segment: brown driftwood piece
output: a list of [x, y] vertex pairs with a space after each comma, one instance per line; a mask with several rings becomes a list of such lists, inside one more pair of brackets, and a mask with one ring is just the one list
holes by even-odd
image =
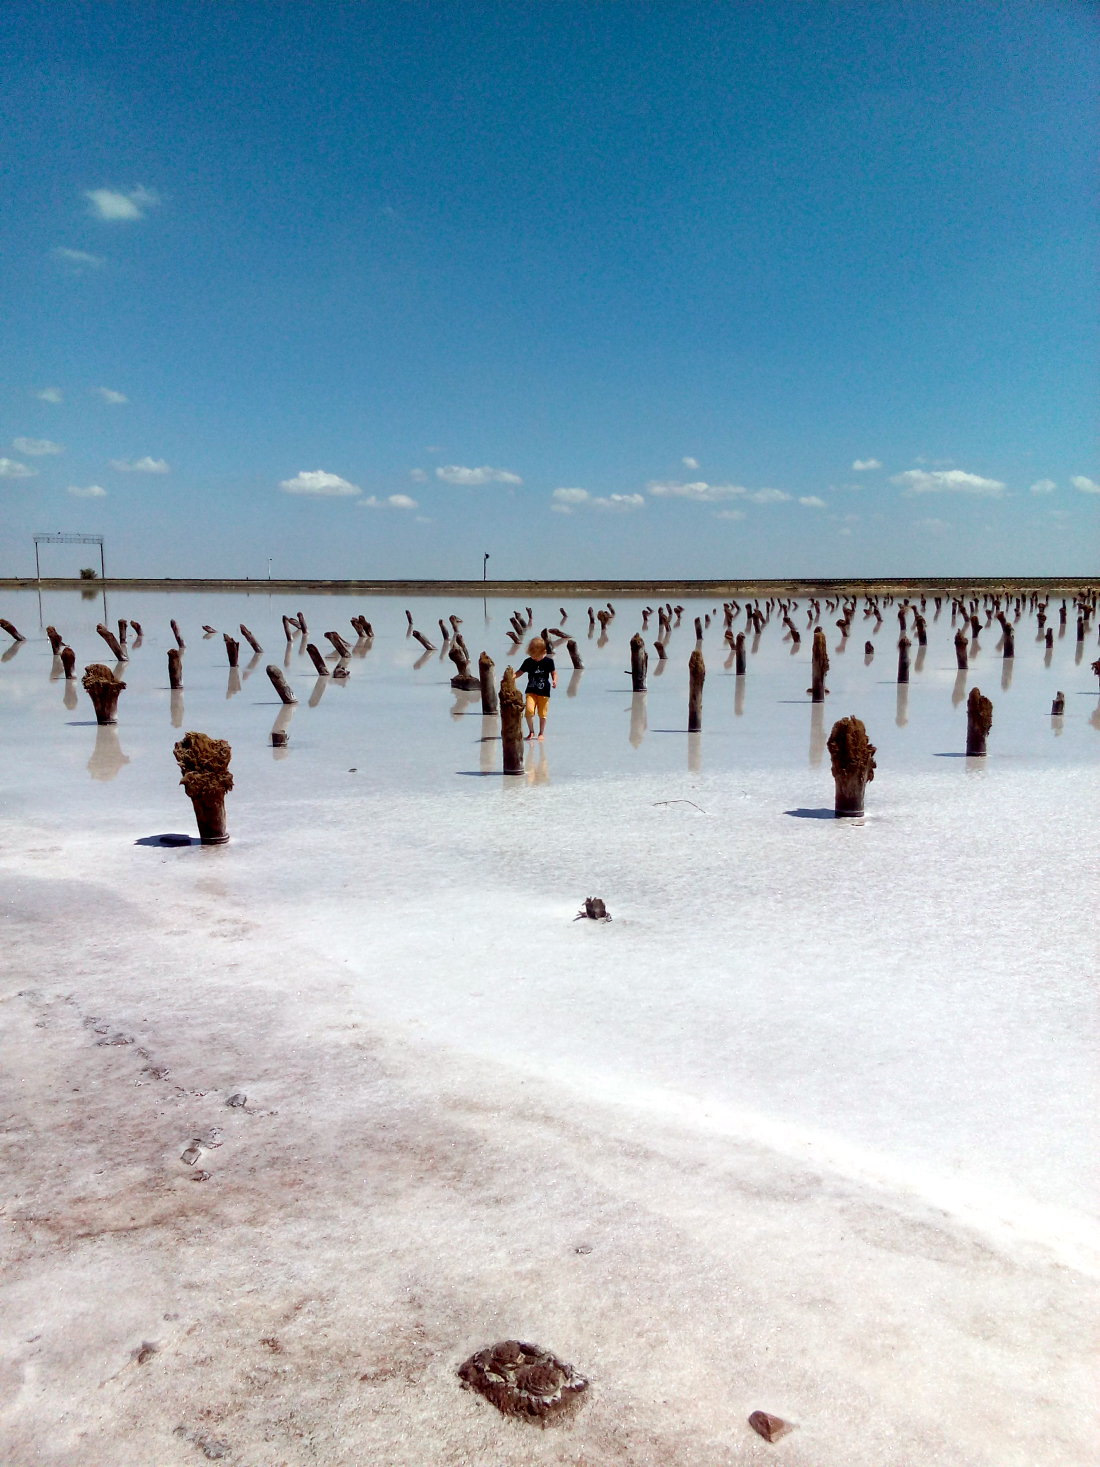
[[745, 635], [743, 631], [737, 635], [734, 647], [735, 655], [735, 676], [743, 678], [746, 674], [746, 656]]
[[300, 609], [297, 613], [297, 621], [299, 629], [303, 636], [308, 635], [308, 629], [306, 619], [303, 612]]
[[970, 692], [967, 702], [967, 727], [966, 752], [968, 756], [981, 757], [987, 754], [987, 737], [992, 725], [992, 702], [981, 694], [976, 686]]
[[178, 690], [183, 688], [182, 673], [182, 655], [178, 648], [170, 648], [167, 654], [169, 684], [170, 690]]
[[181, 651], [185, 650], [185, 643], [177, 623], [174, 619], [170, 621], [170, 626], [178, 647]]
[[1006, 623], [1003, 629], [1003, 659], [1013, 659], [1015, 651], [1014, 644], [1014, 630], [1011, 624]]
[[493, 677], [494, 662], [487, 652], [483, 651], [480, 655], [478, 663], [482, 708], [483, 715], [492, 716], [499, 713], [499, 705], [497, 690]]
[[189, 731], [174, 746], [174, 754], [182, 775], [180, 781], [193, 805], [201, 843], [206, 844], [225, 844], [229, 838], [226, 827], [225, 796], [233, 787], [233, 776], [227, 771], [232, 755], [228, 741], [212, 738], [202, 733]]
[[648, 664], [648, 654], [646, 650], [644, 641], [640, 634], [636, 633], [631, 639], [630, 646], [632, 688], [634, 692], [646, 691], [646, 675]]
[[54, 626], [51, 625], [46, 627], [46, 633], [51, 645], [53, 655], [58, 656], [65, 644], [63, 639]]
[[257, 655], [262, 654], [263, 649], [253, 634], [245, 624], [241, 623], [239, 627], [240, 633], [244, 640], [248, 642], [252, 649]]
[[830, 665], [825, 631], [819, 626], [814, 631], [812, 643], [812, 668], [811, 699], [812, 703], [823, 703], [828, 690], [824, 682]]
[[654, 648], [657, 654], [658, 660], [663, 662], [667, 657], [667, 650], [663, 641], [659, 639], [654, 641]]
[[125, 644], [127, 640], [127, 634], [129, 626], [128, 620], [124, 618], [119, 618], [117, 623], [118, 627], [118, 638], [121, 644]]
[[610, 922], [612, 918], [603, 900], [597, 897], [589, 897], [584, 900], [584, 905], [573, 920], [589, 919]]
[[572, 667], [577, 670], [583, 670], [584, 665], [576, 641], [569, 637], [566, 641], [566, 649], [571, 660]]
[[417, 630], [412, 630], [412, 637], [422, 645], [426, 651], [430, 652], [435, 650], [435, 646], [431, 643], [427, 637]]
[[105, 642], [118, 661], [128, 661], [128, 652], [122, 647], [114, 633], [101, 622], [96, 628], [97, 632]]
[[341, 658], [345, 659], [351, 656], [351, 647], [343, 637], [336, 631], [328, 631], [324, 635]]
[[544, 1425], [549, 1418], [561, 1416], [578, 1406], [589, 1383], [571, 1366], [538, 1345], [509, 1339], [477, 1352], [460, 1366], [458, 1374], [465, 1387], [481, 1395], [504, 1414]]
[[64, 671], [66, 681], [72, 681], [75, 676], [74, 668], [75, 670], [76, 655], [74, 650], [70, 647], [66, 645], [61, 648], [59, 655]]
[[961, 627], [954, 633], [954, 642], [957, 670], [966, 670], [968, 666], [968, 639], [964, 631]]
[[1060, 716], [1064, 715], [1065, 707], [1065, 697], [1063, 691], [1057, 691], [1051, 707], [1051, 716]]
[[472, 675], [469, 670], [469, 658], [458, 646], [452, 646], [447, 655], [456, 666], [456, 675], [451, 678], [450, 685], [458, 691], [481, 691], [481, 677]]
[[274, 664], [269, 664], [266, 670], [268, 676], [274, 688], [284, 705], [296, 704], [298, 700], [291, 689], [282, 670]]
[[141, 623], [131, 618], [130, 623], [131, 628], [134, 632], [136, 641], [140, 641], [143, 636], [143, 631]]
[[698, 647], [691, 653], [689, 660], [688, 732], [700, 732], [702, 727], [702, 701], [705, 676], [705, 661], [702, 653]]
[[15, 642], [20, 642], [27, 640], [10, 621], [0, 617], [0, 628], [9, 634]]
[[523, 693], [517, 688], [513, 668], [509, 665], [505, 670], [499, 689], [503, 767], [504, 774], [522, 775], [524, 763], [522, 722], [525, 699]]
[[287, 643], [292, 642], [298, 629], [295, 620], [283, 613], [282, 620], [284, 633]]
[[91, 664], [86, 667], [82, 683], [92, 702], [95, 711], [97, 723], [101, 725], [117, 724], [117, 704], [120, 693], [126, 686], [125, 682], [117, 679], [111, 669], [102, 664]]
[[306, 651], [314, 667], [317, 672], [318, 676], [326, 677], [330, 675], [330, 671], [321, 653], [314, 643], [311, 642], [307, 644]]
[[229, 668], [238, 668], [240, 642], [230, 637], [228, 633], [224, 633], [223, 637]]
[[864, 724], [855, 715], [838, 720], [834, 725], [827, 742], [835, 786], [835, 816], [840, 817], [862, 816], [864, 812], [865, 787], [874, 777], [876, 748], [868, 740]]
[[910, 671], [910, 659], [909, 655], [911, 644], [910, 639], [903, 634], [899, 639], [898, 646], [898, 660], [897, 683], [902, 684], [908, 684]]

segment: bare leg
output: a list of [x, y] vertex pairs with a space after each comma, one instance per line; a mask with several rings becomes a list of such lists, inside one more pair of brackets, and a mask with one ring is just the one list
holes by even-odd
[[540, 715], [540, 724], [538, 736], [538, 740], [541, 741], [544, 739], [547, 721], [545, 716]]

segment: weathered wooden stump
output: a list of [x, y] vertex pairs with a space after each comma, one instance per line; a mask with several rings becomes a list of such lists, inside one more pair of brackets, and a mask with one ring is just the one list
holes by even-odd
[[694, 619], [694, 626], [697, 645], [703, 641], [703, 627], [701, 618], [697, 615]]
[[825, 632], [820, 626], [814, 630], [812, 645], [812, 672], [811, 699], [812, 703], [823, 703], [828, 690], [825, 684], [826, 675], [830, 665]]
[[75, 677], [75, 669], [76, 655], [74, 650], [70, 647], [66, 645], [61, 648], [59, 655], [62, 664], [66, 681], [72, 681]]
[[228, 664], [231, 669], [237, 669], [239, 660], [239, 642], [231, 637], [228, 633], [224, 633], [223, 636]]
[[274, 664], [269, 664], [266, 670], [268, 676], [274, 688], [284, 705], [296, 704], [298, 700], [289, 685], [282, 670]]
[[338, 655], [343, 659], [349, 658], [351, 654], [351, 647], [343, 637], [336, 631], [328, 631], [324, 635]]
[[298, 630], [296, 620], [283, 613], [282, 620], [285, 638], [288, 644], [292, 642]]
[[705, 679], [705, 661], [702, 653], [697, 647], [691, 654], [689, 660], [688, 733], [702, 731], [702, 709], [703, 687]]
[[742, 677], [746, 676], [747, 661], [746, 656], [745, 633], [741, 632], [737, 634], [734, 646], [735, 658], [735, 677]]
[[968, 666], [968, 639], [964, 631], [961, 627], [954, 633], [954, 642], [957, 670], [966, 670]]
[[50, 642], [53, 655], [59, 656], [64, 645], [64, 640], [53, 625], [46, 627], [46, 633]]
[[571, 660], [572, 667], [577, 670], [583, 670], [584, 665], [576, 641], [571, 638], [566, 639], [566, 649]]
[[413, 628], [412, 637], [420, 643], [427, 653], [435, 650], [435, 646], [422, 633]]
[[981, 757], [987, 754], [987, 737], [992, 725], [992, 702], [982, 695], [976, 686], [970, 691], [967, 702], [967, 727], [966, 752], [968, 756]]
[[178, 648], [170, 648], [167, 654], [169, 685], [170, 689], [175, 690], [183, 689], [182, 675], [182, 654]]
[[499, 714], [499, 704], [497, 691], [493, 676], [494, 662], [487, 652], [483, 651], [479, 657], [478, 666], [483, 715], [488, 716]]
[[910, 667], [910, 649], [911, 643], [909, 638], [903, 634], [899, 639], [898, 646], [898, 660], [897, 681], [900, 685], [909, 683]]
[[648, 664], [648, 655], [646, 651], [644, 641], [640, 634], [636, 633], [631, 639], [630, 646], [632, 690], [638, 692], [644, 691], [646, 687], [646, 675]]
[[326, 677], [330, 675], [330, 671], [321, 653], [314, 643], [311, 642], [307, 644], [306, 651], [319, 677]]
[[297, 614], [297, 621], [299, 629], [303, 636], [308, 636], [308, 629], [306, 619], [303, 612], [299, 610]]
[[406, 608], [405, 613], [408, 626], [408, 631], [411, 632], [413, 625], [413, 618], [411, 612]]
[[654, 650], [656, 651], [659, 662], [664, 662], [667, 657], [667, 649], [664, 641], [658, 639], [654, 641]]
[[569, 1365], [538, 1345], [520, 1341], [507, 1340], [477, 1352], [462, 1364], [457, 1372], [465, 1387], [481, 1395], [503, 1414], [545, 1425], [547, 1420], [571, 1413], [583, 1398], [589, 1382]]
[[827, 741], [835, 787], [835, 814], [837, 818], [863, 816], [866, 785], [874, 779], [876, 748], [869, 742], [864, 724], [854, 715], [836, 721]]
[[178, 647], [181, 651], [185, 650], [185, 643], [177, 623], [173, 618], [169, 623]]
[[86, 667], [82, 683], [92, 702], [98, 724], [105, 725], [117, 723], [117, 707], [119, 695], [126, 686], [125, 682], [117, 679], [111, 669], [102, 664], [93, 664]]
[[1010, 659], [1014, 658], [1014, 630], [1011, 624], [1005, 623], [1003, 630], [1003, 658]]
[[233, 787], [233, 777], [227, 770], [232, 756], [229, 742], [191, 731], [174, 745], [174, 754], [182, 775], [180, 782], [193, 803], [201, 844], [225, 844], [229, 838], [226, 827], [225, 796]]
[[509, 664], [506, 668], [500, 685], [499, 694], [503, 767], [504, 774], [522, 775], [524, 765], [523, 734], [523, 713], [525, 702], [524, 694], [517, 688], [513, 669]]
[[255, 637], [246, 625], [242, 623], [239, 627], [240, 633], [244, 640], [248, 642], [255, 654], [262, 654], [263, 649]]
[[864, 649], [865, 657], [868, 661], [873, 658], [875, 649], [873, 643], [866, 640]]
[[448, 653], [449, 658], [456, 666], [456, 675], [451, 678], [450, 683], [451, 687], [461, 691], [471, 692], [480, 690], [481, 684], [480, 676], [475, 676], [470, 673], [468, 655], [457, 645], [451, 647]]
[[123, 648], [115, 634], [106, 626], [100, 622], [96, 627], [97, 632], [105, 642], [118, 661], [128, 661], [128, 652]]
[[10, 621], [0, 617], [0, 629], [2, 629], [16, 642], [24, 642], [26, 639]]
[[439, 627], [443, 644], [445, 647], [451, 639], [451, 630], [442, 618], [438, 618], [437, 623]]
[[134, 632], [135, 636], [135, 645], [143, 639], [143, 631], [141, 623], [131, 618], [130, 623], [131, 628]]
[[1056, 694], [1051, 707], [1051, 716], [1060, 716], [1064, 715], [1065, 707], [1065, 695], [1060, 689]]

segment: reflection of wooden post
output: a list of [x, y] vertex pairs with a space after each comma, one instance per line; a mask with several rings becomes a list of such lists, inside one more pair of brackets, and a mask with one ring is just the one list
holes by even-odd
[[183, 687], [182, 676], [182, 656], [178, 648], [170, 648], [167, 654], [169, 685], [171, 690], [178, 690]]
[[584, 665], [580, 655], [576, 641], [570, 637], [566, 642], [566, 648], [571, 660], [571, 663], [574, 669], [582, 670]]
[[128, 661], [128, 653], [121, 645], [115, 635], [108, 627], [101, 623], [97, 625], [97, 632], [108, 646], [118, 661]]
[[230, 637], [228, 633], [224, 633], [223, 635], [229, 668], [238, 668], [239, 650], [239, 642]]
[[825, 680], [829, 665], [829, 660], [825, 632], [820, 626], [814, 630], [812, 646], [812, 673], [811, 702], [823, 704], [827, 691]]
[[185, 643], [183, 639], [177, 623], [174, 619], [170, 621], [170, 626], [175, 638], [178, 647], [181, 651], [185, 649]]
[[174, 745], [174, 752], [182, 777], [180, 781], [193, 804], [201, 842], [205, 844], [224, 844], [229, 839], [226, 827], [225, 796], [233, 787], [233, 776], [227, 771], [232, 751], [227, 741], [211, 738], [204, 734], [192, 731]]
[[480, 655], [478, 665], [483, 715], [489, 716], [498, 714], [499, 709], [497, 691], [493, 677], [494, 662], [487, 652], [483, 651]]
[[968, 756], [985, 756], [987, 752], [986, 744], [987, 736], [992, 724], [992, 702], [982, 695], [976, 686], [970, 692], [967, 703], [967, 729], [966, 752]]
[[316, 645], [311, 642], [307, 644], [307, 653], [315, 668], [319, 676], [329, 676], [329, 670], [322, 655]]
[[874, 779], [876, 748], [869, 742], [864, 724], [858, 718], [851, 716], [836, 721], [827, 742], [835, 785], [835, 816], [840, 817], [863, 816], [866, 785]]
[[74, 680], [75, 675], [74, 671], [76, 658], [74, 650], [68, 646], [63, 646], [59, 654], [62, 664], [66, 681], [70, 681]]
[[249, 644], [256, 654], [262, 654], [263, 649], [247, 626], [242, 623], [239, 628], [241, 635]]
[[735, 655], [735, 676], [740, 677], [746, 676], [746, 660], [745, 637], [744, 632], [739, 632], [736, 638], [734, 647]]
[[117, 709], [118, 697], [127, 684], [116, 678], [111, 669], [102, 664], [93, 664], [86, 667], [82, 683], [93, 704], [98, 724], [105, 725], [117, 723]]
[[648, 663], [648, 655], [645, 649], [644, 639], [637, 633], [631, 638], [630, 645], [632, 685], [632, 691], [637, 692], [645, 691], [646, 686], [646, 674]]
[[297, 703], [297, 699], [290, 687], [281, 669], [272, 663], [266, 670], [269, 678], [284, 705]]
[[702, 652], [696, 647], [689, 659], [689, 686], [688, 733], [702, 731], [702, 699], [705, 676], [705, 662]]
[[513, 669], [510, 665], [506, 669], [499, 689], [499, 703], [501, 718], [501, 731], [504, 774], [522, 775], [524, 766], [522, 722], [525, 699], [523, 693], [516, 687]]
[[955, 632], [954, 641], [957, 670], [966, 670], [968, 666], [968, 640], [964, 631], [961, 627]]
[[898, 662], [897, 683], [906, 685], [909, 681], [910, 665], [909, 652], [911, 644], [909, 638], [903, 634], [899, 639], [898, 646]]
[[46, 628], [46, 632], [50, 642], [53, 654], [59, 656], [64, 645], [64, 640], [58, 632], [55, 627], [51, 625]]

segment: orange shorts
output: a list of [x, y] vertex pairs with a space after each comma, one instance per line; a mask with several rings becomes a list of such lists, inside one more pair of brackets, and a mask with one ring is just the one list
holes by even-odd
[[526, 706], [525, 710], [527, 719], [533, 719], [537, 713], [544, 720], [548, 715], [549, 704], [550, 700], [549, 695], [542, 696], [529, 693], [526, 696]]

